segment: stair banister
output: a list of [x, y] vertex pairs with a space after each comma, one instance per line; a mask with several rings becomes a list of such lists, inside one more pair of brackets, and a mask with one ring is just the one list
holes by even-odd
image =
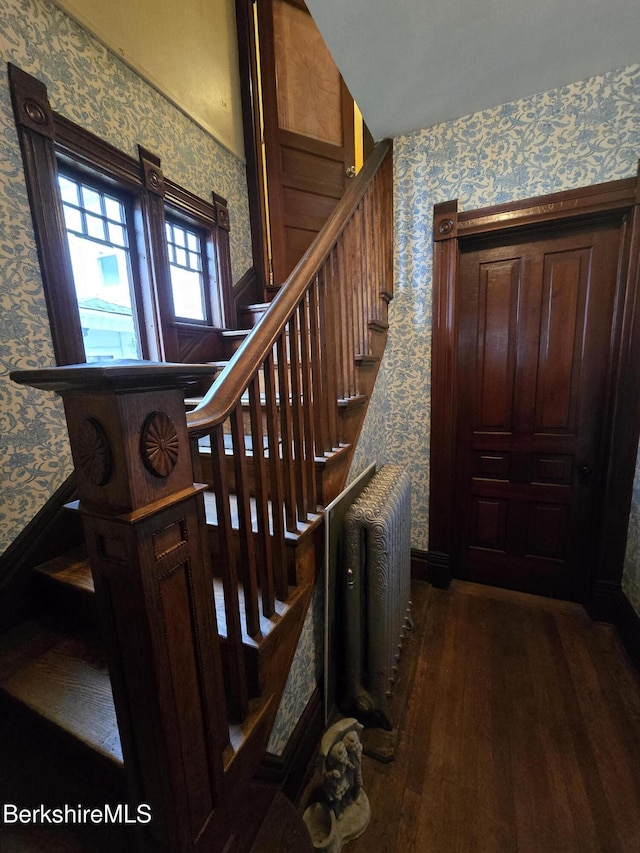
[[[266, 312], [213, 383], [201, 403], [186, 416], [197, 477], [210, 486], [209, 506], [214, 505], [219, 528], [212, 545], [215, 572], [224, 586], [225, 640], [229, 662], [226, 676], [231, 708], [241, 721], [249, 712], [243, 645], [245, 631], [252, 639], [260, 636], [261, 615], [270, 618], [277, 600], [286, 601], [299, 573], [286, 541], [317, 520], [318, 507], [334, 497], [343, 485], [366, 401], [358, 372], [376, 370], [386, 331], [386, 307], [392, 291], [391, 246], [391, 142], [379, 142], [318, 236], [279, 291]], [[338, 451], [344, 451], [332, 479], [318, 486], [317, 468]], [[369, 338], [382, 331], [374, 348]]]
[[[391, 141], [385, 140], [378, 143], [358, 174], [349, 184], [345, 193], [316, 239], [298, 263], [271, 303], [270, 309], [261, 319], [242, 344], [235, 356], [218, 376], [198, 407], [186, 415], [190, 435], [198, 435], [228, 417], [243, 391], [247, 388], [253, 376], [270, 352], [302, 297], [348, 224], [353, 213], [363, 198], [373, 178], [391, 149]], [[385, 285], [391, 286], [391, 276]]]

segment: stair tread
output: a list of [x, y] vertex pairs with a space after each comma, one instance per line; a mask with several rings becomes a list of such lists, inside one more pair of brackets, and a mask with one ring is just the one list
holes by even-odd
[[104, 655], [78, 637], [66, 637], [32, 620], [21, 625], [0, 637], [0, 688], [8, 695], [116, 764], [122, 764], [123, 759], [109, 675]]
[[[289, 609], [299, 591], [298, 587], [292, 587], [291, 594], [287, 601], [275, 601], [276, 613], [270, 617], [264, 616], [262, 612], [262, 602], [259, 600], [260, 634], [253, 637], [247, 633], [246, 616], [244, 606], [244, 591], [240, 585], [238, 592], [240, 606], [243, 643], [249, 647], [256, 648], [265, 640]], [[70, 561], [72, 565], [72, 571], [67, 572], [63, 569], [57, 574], [67, 576], [61, 582], [80, 587], [90, 593], [94, 593], [94, 588], [89, 560], [85, 550], [82, 556], [83, 548], [73, 549], [73, 557]], [[221, 637], [226, 637], [226, 618], [222, 580], [214, 578], [214, 598], [219, 632]], [[47, 635], [41, 630], [39, 642], [47, 644], [51, 632]], [[64, 565], [64, 556], [45, 565], [57, 564]], [[2, 669], [0, 665], [0, 684], [2, 677]], [[2, 648], [0, 644], [0, 663], [2, 655]]]
[[[322, 512], [310, 513], [306, 522], [297, 522], [296, 531], [285, 531], [285, 537], [297, 539], [306, 534], [316, 526], [323, 518]], [[215, 493], [207, 490], [204, 494], [206, 522], [208, 526], [217, 527], [218, 521]], [[240, 527], [236, 495], [230, 495], [231, 524], [235, 531]], [[252, 531], [258, 533], [257, 514], [257, 503], [255, 497], [250, 497]], [[273, 534], [273, 520], [271, 506], [271, 501], [269, 501], [269, 515], [270, 533]]]
[[338, 404], [339, 409], [346, 410], [358, 407], [364, 405], [369, 399], [368, 395], [357, 394], [352, 396], [339, 399]]
[[223, 338], [237, 338], [246, 337], [251, 331], [251, 329], [228, 329], [222, 331], [221, 334]]
[[55, 582], [91, 593], [94, 593], [94, 585], [85, 545], [80, 545], [66, 553], [34, 568], [34, 572]]
[[[240, 585], [238, 592], [243, 645], [257, 650], [265, 641], [268, 636], [275, 630], [295, 601], [304, 591], [303, 587], [292, 587], [289, 596], [286, 601], [275, 600], [275, 614], [270, 617], [263, 616], [262, 603], [259, 598], [259, 616], [260, 632], [254, 636], [250, 636], [247, 631], [246, 618], [244, 603], [244, 590]], [[220, 579], [214, 577], [214, 597], [219, 635], [224, 639], [227, 635], [227, 629], [223, 585]]]

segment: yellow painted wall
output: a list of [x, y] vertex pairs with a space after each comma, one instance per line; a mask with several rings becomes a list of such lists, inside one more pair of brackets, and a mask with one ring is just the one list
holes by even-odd
[[55, 0], [56, 4], [85, 27], [148, 82], [183, 110], [236, 156], [244, 158], [241, 106], [234, 1], [229, 0], [110, 0]]

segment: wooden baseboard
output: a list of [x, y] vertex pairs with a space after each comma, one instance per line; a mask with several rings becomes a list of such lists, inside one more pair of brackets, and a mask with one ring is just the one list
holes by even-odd
[[324, 707], [321, 690], [318, 685], [312, 695], [289, 740], [282, 755], [278, 756], [267, 753], [261, 764], [258, 774], [259, 779], [276, 784], [294, 804], [298, 804], [308, 779], [312, 773], [324, 726]]
[[427, 552], [416, 549], [411, 549], [411, 577], [416, 580], [429, 581], [428, 572]]
[[411, 554], [411, 574], [412, 578], [429, 582], [436, 588], [447, 589], [451, 581], [450, 563], [448, 554], [430, 551], [426, 552], [418, 549], [412, 549]]
[[619, 589], [616, 617], [614, 623], [627, 654], [637, 670], [640, 672], [640, 616], [635, 610], [633, 606], [621, 589]]
[[586, 603], [586, 609], [593, 620], [606, 622], [617, 624], [620, 608], [622, 607], [621, 600], [624, 596], [620, 583], [605, 581], [597, 581], [592, 595]]

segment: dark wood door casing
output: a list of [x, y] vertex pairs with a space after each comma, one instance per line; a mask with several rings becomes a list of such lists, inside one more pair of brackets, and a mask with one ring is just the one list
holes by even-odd
[[[456, 444], [460, 419], [468, 416], [458, 394], [461, 365], [457, 348], [461, 293], [459, 283], [463, 257], [480, 238], [495, 234], [499, 243], [513, 243], [537, 231], [541, 234], [561, 225], [565, 231], [580, 222], [612, 223], [620, 229], [614, 304], [607, 332], [610, 343], [607, 360], [599, 369], [605, 372], [604, 406], [607, 413], [602, 433], [598, 439], [599, 455], [593, 527], [592, 567], [582, 597], [599, 615], [605, 615], [620, 591], [640, 420], [640, 411], [637, 378], [640, 368], [640, 312], [636, 304], [639, 283], [640, 221], [638, 180], [634, 178], [473, 211], [458, 212], [456, 200], [434, 207], [434, 308], [432, 370], [431, 476], [428, 562], [432, 572], [446, 579], [451, 576], [457, 544], [455, 481]], [[566, 346], [566, 338], [557, 333], [556, 346]], [[552, 395], [547, 397], [547, 416], [551, 416]], [[580, 458], [576, 464], [592, 468], [587, 459]], [[508, 278], [511, 274], [506, 263], [500, 274]]]

